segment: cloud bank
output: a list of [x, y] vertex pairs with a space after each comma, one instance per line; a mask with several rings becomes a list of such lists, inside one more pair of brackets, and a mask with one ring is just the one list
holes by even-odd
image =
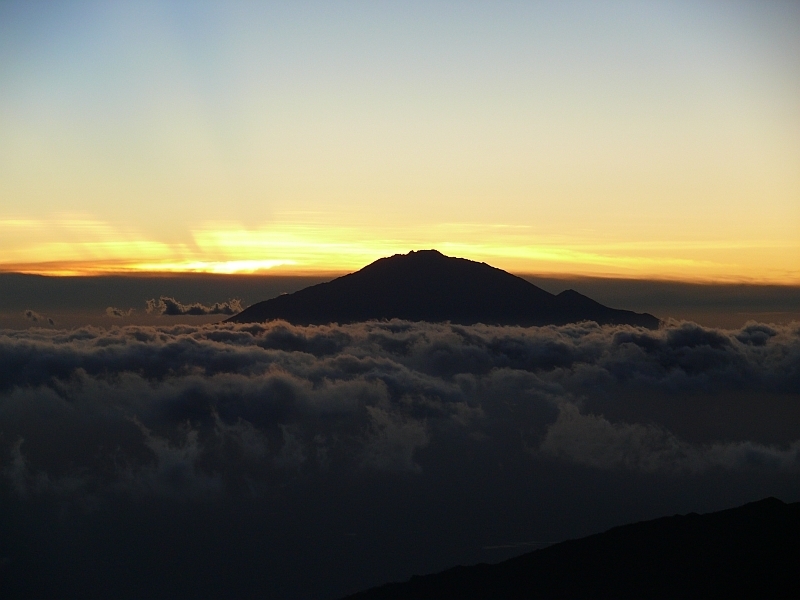
[[[197, 528], [213, 505], [215, 514], [250, 515], [249, 530], [261, 527], [284, 540], [309, 535], [323, 562], [358, 561], [339, 565], [356, 580], [339, 582], [341, 592], [366, 583], [467, 561], [459, 535], [471, 531], [477, 547], [514, 547], [525, 539], [496, 539], [530, 527], [530, 539], [555, 539], [601, 527], [591, 516], [606, 509], [609, 521], [647, 516], [663, 502], [669, 511], [697, 493], [724, 506], [772, 493], [797, 494], [800, 461], [800, 324], [777, 326], [751, 323], [736, 331], [709, 329], [690, 323], [671, 323], [659, 331], [582, 324], [536, 328], [461, 326], [390, 321], [337, 326], [296, 327], [283, 322], [242, 325], [44, 329], [0, 332], [0, 492], [10, 505], [36, 516], [14, 522], [41, 523], [38, 506], [71, 506], [75, 514], [95, 515], [114, 507], [114, 515], [155, 511], [140, 527], [166, 527], [155, 507], [181, 506]], [[387, 554], [384, 563], [369, 562], [387, 535], [421, 562], [414, 568]], [[345, 552], [323, 532], [352, 530], [370, 541]], [[416, 526], [431, 532], [429, 556], [410, 540]], [[312, 558], [295, 549], [273, 560], [300, 561], [280, 569], [299, 568]], [[559, 530], [551, 516], [561, 511], [570, 518]], [[116, 523], [120, 536], [133, 535], [127, 521]], [[231, 542], [220, 532], [219, 547]], [[14, 536], [34, 534], [23, 527]]]
[[[258, 477], [290, 468], [310, 471], [369, 469], [415, 472], [423, 468], [415, 454], [433, 439], [455, 436], [486, 440], [497, 425], [515, 429], [532, 460], [553, 459], [608, 469], [697, 472], [715, 468], [798, 468], [798, 441], [768, 444], [757, 439], [686, 441], [651, 416], [641, 423], [624, 413], [609, 421], [603, 408], [619, 410], [617, 396], [641, 395], [637, 414], [646, 413], [649, 395], [678, 398], [711, 395], [724, 413], [728, 394], [752, 390], [754, 405], [726, 412], [727, 421], [739, 429], [759, 410], [758, 397], [796, 393], [800, 386], [800, 334], [796, 325], [779, 328], [753, 323], [734, 333], [683, 323], [653, 333], [626, 327], [599, 327], [593, 324], [528, 329], [417, 324], [395, 321], [344, 326], [297, 327], [281, 322], [263, 325], [155, 328], [147, 327], [7, 332], [0, 337], [0, 428], [7, 473], [19, 491], [66, 479], [90, 487], [117, 486], [161, 494], [158, 473], [168, 469], [171, 483], [187, 492], [235, 484], [236, 477]], [[113, 470], [104, 455], [87, 455], [66, 439], [90, 434], [116, 453]], [[39, 439], [42, 419], [61, 423], [59, 437]], [[687, 405], [685, 419], [694, 418]]]

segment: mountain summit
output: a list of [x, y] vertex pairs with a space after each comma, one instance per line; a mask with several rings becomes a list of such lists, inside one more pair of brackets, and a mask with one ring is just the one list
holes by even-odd
[[447, 321], [460, 324], [537, 325], [557, 325], [588, 320], [603, 324], [628, 324], [657, 329], [660, 320], [651, 315], [609, 308], [570, 289], [555, 296], [521, 278], [483, 263], [446, 256], [435, 250], [422, 250], [377, 260], [358, 271], [333, 280], [255, 304], [227, 321], [242, 323], [282, 319], [297, 325], [343, 323], [397, 318], [412, 321], [442, 322]]

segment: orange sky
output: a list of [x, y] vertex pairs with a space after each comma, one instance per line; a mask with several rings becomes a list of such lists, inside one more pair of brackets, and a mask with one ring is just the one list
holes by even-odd
[[138, 238], [134, 232], [87, 220], [65, 220], [56, 222], [21, 222], [0, 224], [23, 240], [17, 253], [8, 252], [2, 270], [55, 275], [80, 275], [133, 272], [188, 272], [286, 274], [340, 273], [355, 270], [381, 257], [416, 249], [435, 248], [449, 255], [466, 257], [519, 273], [567, 274], [702, 281], [739, 281], [785, 283], [799, 283], [796, 258], [800, 249], [794, 244], [777, 241], [746, 242], [710, 241], [617, 241], [579, 236], [538, 236], [529, 225], [451, 224], [400, 228], [365, 228], [295, 223], [249, 230], [233, 225], [217, 225], [192, 231], [191, 243], [169, 244]]

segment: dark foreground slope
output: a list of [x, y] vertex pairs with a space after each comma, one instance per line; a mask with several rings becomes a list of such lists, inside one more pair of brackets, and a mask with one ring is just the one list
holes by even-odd
[[657, 329], [659, 320], [651, 315], [608, 308], [572, 290], [553, 295], [520, 278], [486, 264], [458, 258], [446, 257], [434, 249], [381, 259], [354, 273], [289, 294], [255, 304], [227, 321], [234, 322], [262, 322], [279, 318], [300, 325], [355, 322], [395, 318], [413, 321], [498, 324], [505, 325], [557, 325], [588, 320], [604, 324], [628, 324]]
[[467, 599], [524, 598], [800, 598], [800, 503], [786, 504], [773, 497], [736, 508], [703, 515], [679, 515], [619, 527], [586, 538], [564, 542], [493, 565], [482, 564], [469, 567], [457, 567], [441, 573], [412, 578], [409, 582], [388, 584], [348, 597], [354, 600], [453, 598]]

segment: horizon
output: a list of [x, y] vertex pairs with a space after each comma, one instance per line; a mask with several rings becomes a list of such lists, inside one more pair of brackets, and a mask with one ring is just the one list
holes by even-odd
[[[244, 308], [284, 293], [290, 293], [347, 274], [223, 274], [201, 273], [144, 273], [73, 276], [52, 276], [15, 273], [0, 273], [0, 328], [24, 328], [36, 326], [78, 328], [88, 325], [107, 327], [138, 325], [168, 326], [177, 323], [215, 323], [223, 318], [212, 316], [169, 316], [146, 312], [147, 303], [165, 297], [186, 305], [199, 304], [205, 306], [236, 301]], [[607, 306], [652, 314], [663, 320], [691, 321], [707, 327], [737, 329], [752, 321], [774, 324], [800, 322], [800, 286], [733, 282], [719, 283], [589, 277], [569, 277], [546, 274], [515, 274], [554, 295], [571, 288]], [[40, 316], [38, 321], [24, 315], [30, 310]]]
[[[496, 248], [460, 254], [456, 257], [489, 264], [519, 276], [546, 277], [570, 279], [587, 278], [721, 285], [728, 284], [794, 286], [800, 285], [800, 271], [791, 270], [779, 274], [771, 273], [757, 265], [751, 270], [736, 272], [706, 272], [702, 269], [691, 269], [692, 260], [677, 259], [663, 260], [641, 257], [625, 257], [617, 260], [560, 246], [532, 250], [524, 248]], [[40, 261], [0, 263], [0, 273], [12, 273], [58, 277], [192, 275], [288, 276], [335, 277], [356, 271], [379, 259], [409, 252], [436, 248], [432, 246], [418, 245], [410, 250], [398, 250], [387, 253], [361, 248], [356, 252], [341, 254], [319, 252], [310, 260], [308, 251], [301, 252], [306, 260], [284, 259], [190, 260], [180, 262], [127, 260], [123, 259], [94, 261]], [[642, 265], [665, 264], [669, 267], [662, 272], [652, 269], [636, 270]], [[781, 250], [795, 251], [794, 246], [788, 245]], [[581, 262], [596, 263], [590, 266], [578, 266]], [[689, 268], [683, 270], [674, 268], [675, 265]], [[540, 263], [553, 263], [548, 268]], [[454, 244], [441, 244], [446, 248]]]
[[453, 258], [461, 258], [498, 268], [522, 278], [546, 279], [570, 281], [594, 280], [647, 283], [668, 283], [704, 286], [799, 287], [800, 281], [786, 281], [742, 276], [720, 277], [681, 277], [637, 275], [611, 272], [596, 272], [533, 270], [509, 270], [485, 260], [461, 256], [449, 255], [432, 247], [421, 247], [401, 252], [382, 255], [360, 266], [349, 269], [325, 269], [317, 267], [300, 268], [284, 264], [261, 267], [242, 261], [211, 263], [187, 263], [180, 265], [163, 265], [163, 269], [145, 269], [155, 266], [130, 264], [115, 267], [108, 263], [101, 266], [95, 263], [49, 261], [44, 263], [0, 264], [0, 274], [32, 275], [55, 278], [126, 277], [183, 277], [203, 276], [267, 278], [295, 278], [299, 277], [332, 279], [356, 272], [378, 260], [420, 251], [433, 250]]

